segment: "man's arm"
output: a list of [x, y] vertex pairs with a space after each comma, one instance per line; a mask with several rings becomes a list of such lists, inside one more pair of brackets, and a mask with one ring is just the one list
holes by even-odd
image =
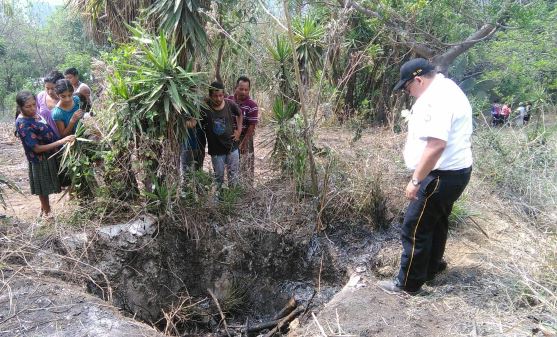
[[[446, 146], [446, 141], [440, 139], [429, 137], [425, 148], [421, 158], [413, 174], [412, 179], [417, 179], [420, 183], [430, 173], [441, 156]], [[406, 188], [405, 194], [408, 199], [417, 199], [416, 194], [420, 186], [416, 186], [410, 182], [409, 182]]]
[[[240, 144], [240, 148], [245, 150], [248, 141], [254, 136], [255, 128], [257, 121], [259, 113], [257, 104], [254, 103], [247, 115], [247, 121], [249, 121], [250, 122], [246, 129], [245, 135], [244, 135], [242, 143]], [[255, 123], [254, 121], [255, 118]]]
[[253, 136], [254, 135], [255, 125], [253, 124], [251, 124], [247, 126], [246, 132], [239, 146], [243, 153], [244, 152], [245, 152], [247, 148], [247, 145], [250, 140]]
[[237, 128], [234, 132], [233, 136], [235, 141], [239, 141], [242, 129], [243, 121], [243, 114], [239, 107], [235, 104], [231, 104], [235, 112], [235, 115]]
[[253, 137], [255, 128], [255, 124], [250, 124], [249, 126], [248, 124], [246, 131], [244, 139], [248, 139], [252, 137]]

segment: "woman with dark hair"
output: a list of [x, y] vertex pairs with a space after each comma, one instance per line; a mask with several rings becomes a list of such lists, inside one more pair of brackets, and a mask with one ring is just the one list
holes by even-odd
[[17, 108], [15, 126], [17, 135], [21, 140], [29, 165], [28, 169], [29, 175], [31, 194], [39, 196], [41, 207], [41, 216], [48, 216], [51, 212], [49, 201], [49, 194], [55, 193], [59, 193], [61, 189], [58, 177], [58, 168], [57, 159], [52, 156], [62, 144], [75, 141], [75, 136], [70, 136], [60, 139], [42, 116], [37, 113], [36, 98], [30, 91], [21, 91], [16, 96]]
[[75, 133], [78, 121], [82, 118], [84, 114], [80, 107], [80, 100], [78, 96], [74, 95], [72, 86], [69, 80], [61, 79], [56, 82], [54, 90], [59, 98], [59, 101], [56, 106], [52, 111], [52, 117], [55, 122], [61, 137]]
[[60, 134], [52, 117], [52, 111], [55, 107], [59, 100], [57, 95], [54, 90], [56, 82], [61, 79], [64, 79], [64, 75], [60, 72], [55, 70], [47, 74], [44, 79], [44, 90], [40, 92], [37, 96], [37, 110], [38, 114], [44, 118], [55, 133], [59, 138]]

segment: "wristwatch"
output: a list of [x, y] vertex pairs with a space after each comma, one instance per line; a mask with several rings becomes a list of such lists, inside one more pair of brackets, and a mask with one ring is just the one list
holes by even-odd
[[419, 179], [413, 178], [411, 180], [412, 185], [417, 186], [419, 186], [421, 183], [421, 181], [417, 180]]

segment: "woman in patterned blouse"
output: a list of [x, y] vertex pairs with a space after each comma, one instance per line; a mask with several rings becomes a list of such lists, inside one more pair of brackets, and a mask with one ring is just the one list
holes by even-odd
[[51, 208], [49, 202], [49, 194], [60, 192], [60, 185], [58, 179], [58, 166], [56, 158], [51, 157], [62, 144], [75, 141], [75, 136], [71, 135], [61, 139], [60, 140], [42, 116], [37, 114], [36, 103], [36, 98], [30, 91], [22, 91], [17, 94], [16, 99], [17, 106], [16, 119], [15, 123], [17, 136], [21, 139], [29, 165], [29, 176], [31, 193], [39, 196], [41, 207], [41, 216], [48, 216], [51, 212]]

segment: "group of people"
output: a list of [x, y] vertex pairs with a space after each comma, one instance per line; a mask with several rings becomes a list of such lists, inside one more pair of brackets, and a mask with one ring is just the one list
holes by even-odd
[[[471, 139], [472, 131], [472, 108], [466, 96], [456, 83], [436, 71], [434, 65], [421, 57], [405, 62], [400, 69], [400, 80], [393, 89], [403, 90], [415, 99], [409, 121], [407, 139], [403, 155], [406, 165], [411, 173], [404, 194], [409, 203], [402, 225], [401, 241], [403, 250], [398, 274], [394, 280], [380, 281], [377, 286], [390, 293], [418, 293], [426, 282], [434, 279], [436, 275], [447, 268], [447, 262], [443, 259], [448, 231], [448, 221], [453, 205], [463, 192], [471, 177], [472, 165]], [[206, 105], [202, 110], [200, 118], [187, 120], [188, 137], [181, 151], [181, 165], [183, 174], [202, 169], [206, 146], [211, 159], [218, 191], [222, 187], [226, 169], [228, 173], [228, 184], [235, 187], [239, 182], [239, 173], [246, 177], [248, 183], [253, 183], [254, 159], [254, 133], [258, 120], [258, 106], [249, 96], [251, 83], [248, 77], [237, 78], [233, 95], [225, 97], [224, 85], [218, 81], [210, 84]], [[49, 214], [48, 194], [59, 192], [57, 160], [52, 154], [63, 144], [74, 141], [75, 125], [83, 115], [76, 95], [83, 86], [79, 81], [70, 82], [72, 73], [67, 71], [68, 79], [62, 79], [57, 71], [45, 78], [45, 90], [36, 97], [31, 92], [22, 92], [17, 95], [18, 114], [16, 121], [16, 131], [22, 142], [29, 162], [29, 175], [32, 193], [40, 196], [42, 214]]]
[[182, 176], [185, 177], [193, 171], [202, 169], [204, 160], [206, 147], [211, 159], [218, 195], [221, 191], [223, 185], [226, 171], [228, 180], [228, 187], [238, 186], [241, 177], [243, 183], [249, 186], [253, 185], [255, 161], [254, 152], [254, 142], [255, 128], [259, 119], [258, 105], [250, 98], [251, 80], [245, 76], [240, 76], [236, 82], [233, 95], [226, 97], [223, 83], [216, 81], [211, 83], [208, 92], [208, 96], [205, 101], [206, 107], [202, 108], [199, 120], [192, 118], [187, 122], [188, 132], [187, 141], [182, 145], [181, 156], [181, 166]]
[[16, 96], [15, 134], [21, 141], [29, 164], [28, 170], [31, 193], [38, 196], [41, 204], [40, 216], [48, 217], [52, 214], [48, 195], [61, 192], [61, 188], [68, 185], [59, 173], [59, 158], [56, 154], [62, 145], [75, 140], [75, 133], [79, 120], [83, 117], [85, 110], [91, 107], [91, 89], [79, 80], [78, 71], [74, 68], [68, 68], [62, 73], [58, 71], [52, 71], [44, 77], [44, 90], [36, 95], [29, 91], [21, 91]]
[[[502, 104], [497, 100], [491, 105], [492, 126], [498, 126], [509, 125], [510, 118], [512, 111], [508, 104]], [[531, 109], [531, 102], [520, 102], [518, 107], [516, 110], [517, 115], [514, 119], [517, 126], [522, 126], [528, 123], [530, 119]]]
[[[91, 88], [79, 80], [79, 76], [76, 68], [69, 68], [63, 73], [54, 70], [44, 77], [44, 90], [36, 95], [29, 91], [23, 91], [17, 94], [16, 99], [17, 108], [15, 120], [16, 136], [20, 138], [29, 164], [29, 178], [32, 195], [39, 195], [41, 206], [40, 215], [48, 217], [52, 214], [48, 195], [60, 192], [62, 187], [70, 185], [65, 176], [59, 172], [60, 156], [56, 155], [62, 145], [74, 141], [77, 125], [91, 107]], [[181, 170], [184, 178], [192, 171], [202, 169], [207, 146], [211, 157], [217, 188], [219, 193], [224, 183], [225, 170], [228, 171], [228, 186], [237, 186], [240, 174], [246, 184], [252, 185], [254, 176], [254, 136], [259, 114], [257, 104], [250, 98], [251, 80], [247, 77], [241, 75], [236, 82], [233, 95], [225, 97], [223, 84], [219, 82], [211, 83], [208, 96], [205, 101], [206, 105], [201, 111], [199, 120], [192, 118], [187, 122], [188, 134], [181, 150]]]

